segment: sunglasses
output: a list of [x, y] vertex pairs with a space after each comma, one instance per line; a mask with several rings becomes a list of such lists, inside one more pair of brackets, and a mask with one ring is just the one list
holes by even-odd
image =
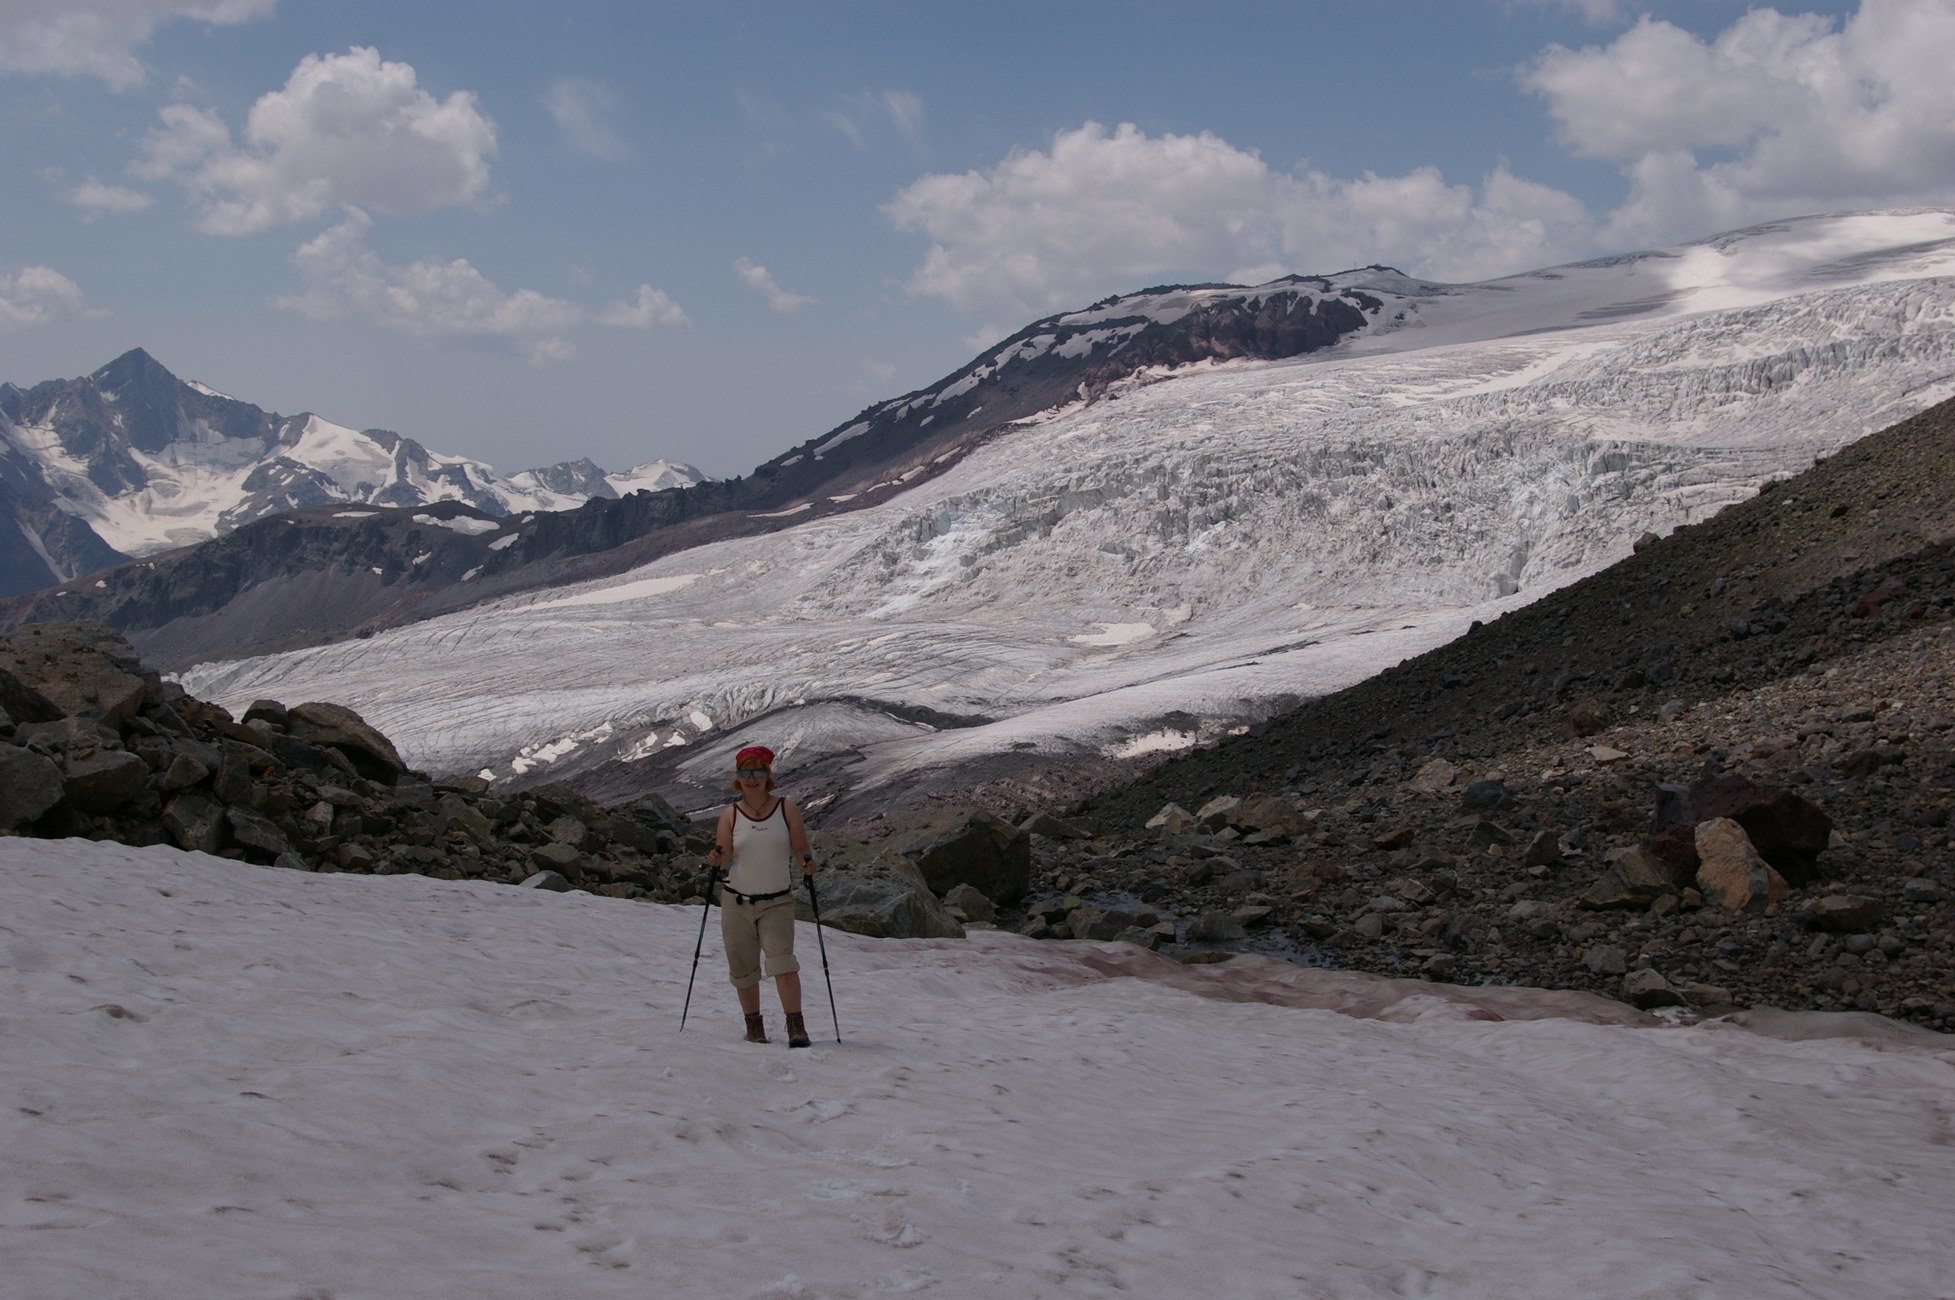
[[735, 776], [737, 780], [752, 780], [765, 778], [768, 774], [768, 769], [762, 768], [736, 768]]

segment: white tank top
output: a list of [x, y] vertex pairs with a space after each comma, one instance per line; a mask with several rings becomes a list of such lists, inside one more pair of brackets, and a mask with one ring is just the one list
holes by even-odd
[[733, 852], [726, 879], [732, 890], [748, 895], [772, 893], [789, 889], [792, 883], [791, 862], [792, 854], [785, 812], [785, 799], [777, 799], [773, 810], [764, 818], [754, 820], [739, 803], [734, 805]]

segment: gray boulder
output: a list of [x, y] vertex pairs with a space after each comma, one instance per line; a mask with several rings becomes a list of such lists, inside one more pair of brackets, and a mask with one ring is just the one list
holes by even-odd
[[967, 919], [973, 922], [987, 924], [996, 921], [997, 910], [993, 901], [972, 886], [959, 884], [946, 894], [943, 901], [948, 906], [962, 911]]
[[1030, 836], [989, 813], [949, 809], [889, 838], [886, 847], [911, 861], [932, 893], [940, 897], [959, 884], [969, 884], [999, 904], [1009, 905], [1023, 898], [1029, 890], [1031, 875]]
[[8, 669], [0, 668], [0, 709], [11, 721], [12, 725], [56, 720], [62, 715], [60, 709], [37, 690], [30, 686]]
[[132, 647], [116, 633], [101, 625], [75, 624], [49, 624], [23, 627], [0, 642], [0, 667], [58, 709], [62, 716], [94, 718], [117, 727], [135, 715], [144, 702], [147, 689]]
[[227, 811], [228, 826], [234, 842], [257, 858], [272, 861], [293, 850], [284, 832], [271, 820], [245, 809], [234, 807]]
[[289, 734], [301, 740], [338, 750], [345, 755], [359, 774], [367, 779], [389, 785], [397, 784], [408, 768], [389, 739], [368, 724], [353, 710], [337, 704], [314, 702], [296, 705], [288, 711]]
[[[887, 848], [846, 845], [827, 836], [817, 836], [816, 853], [823, 865], [816, 879], [823, 925], [857, 934], [888, 938], [962, 938], [964, 927], [944, 910], [917, 867], [904, 855]], [[797, 918], [811, 922], [814, 918], [807, 887], [797, 879], [794, 893]]]
[[179, 848], [214, 853], [223, 846], [225, 837], [225, 819], [223, 806], [209, 796], [196, 792], [189, 792], [172, 799], [165, 807], [162, 820], [165, 828]]
[[94, 814], [109, 813], [133, 799], [145, 789], [149, 774], [149, 767], [138, 755], [122, 750], [99, 749], [83, 757], [70, 757], [65, 764], [64, 787], [67, 801], [79, 811]]
[[33, 822], [55, 807], [63, 797], [64, 781], [61, 769], [47, 757], [15, 745], [0, 744], [0, 831], [10, 831]]

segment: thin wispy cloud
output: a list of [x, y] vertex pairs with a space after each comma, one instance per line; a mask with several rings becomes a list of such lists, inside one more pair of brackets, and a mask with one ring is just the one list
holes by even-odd
[[85, 221], [104, 215], [124, 215], [146, 210], [154, 204], [154, 198], [149, 194], [106, 183], [92, 176], [60, 194], [61, 201], [80, 210]]
[[790, 292], [781, 288], [767, 268], [744, 257], [735, 260], [734, 270], [743, 283], [766, 300], [771, 310], [783, 314], [791, 313], [816, 302], [814, 297]]
[[923, 139], [924, 107], [920, 96], [906, 90], [891, 89], [880, 91], [861, 91], [847, 97], [840, 106], [828, 110], [826, 116], [831, 125], [861, 150], [869, 150], [873, 133], [887, 127], [912, 146], [920, 146]]
[[634, 329], [685, 322], [685, 315], [668, 296], [648, 285], [639, 285], [635, 298], [594, 311], [574, 302], [525, 289], [506, 292], [465, 259], [426, 259], [404, 264], [388, 263], [365, 244], [371, 220], [358, 211], [298, 249], [293, 258], [304, 288], [277, 300], [277, 306], [315, 320], [357, 320], [421, 338], [496, 340], [518, 348], [533, 365], [552, 365], [575, 356], [569, 332], [586, 323]]
[[565, 78], [554, 83], [543, 97], [543, 105], [558, 127], [567, 144], [576, 151], [605, 161], [620, 161], [630, 156], [630, 146], [614, 125], [619, 106], [616, 93], [608, 85], [586, 78]]
[[1592, 26], [1604, 26], [1620, 24], [1627, 21], [1633, 14], [1628, 0], [1507, 0], [1508, 8], [1561, 11], [1579, 17]]

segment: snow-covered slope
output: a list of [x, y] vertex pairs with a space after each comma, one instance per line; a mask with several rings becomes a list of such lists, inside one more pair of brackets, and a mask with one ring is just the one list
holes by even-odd
[[[592, 496], [697, 483], [702, 476], [691, 467], [663, 460], [611, 477], [596, 469], [593, 483], [565, 482], [543, 469], [505, 477], [484, 462], [436, 452], [386, 429], [355, 430], [310, 414], [280, 417], [196, 383], [184, 383], [139, 349], [80, 379], [0, 389], [0, 459], [11, 499], [50, 502], [121, 555], [140, 556], [205, 540], [272, 513], [339, 502], [412, 507], [454, 499], [496, 515], [574, 508]], [[76, 569], [46, 554], [54, 578], [71, 577]], [[45, 583], [0, 583], [0, 592], [27, 590]], [[37, 540], [46, 529], [37, 522], [21, 522]]]
[[[0, 1292], [43, 1300], [312, 1296], [631, 1297], [1095, 1296], [1364, 1297], [1944, 1296], [1954, 1269], [1947, 1041], [1864, 1015], [1749, 1016], [1786, 1039], [1725, 1023], [1664, 1027], [1620, 1004], [1575, 993], [1443, 986], [1244, 959], [1187, 968], [1128, 945], [1042, 942], [981, 930], [968, 940], [884, 941], [828, 932], [835, 1019], [819, 980], [807, 980], [812, 1050], [744, 1044], [713, 926], [680, 1034], [699, 911], [482, 884], [269, 870], [163, 848], [0, 839], [0, 1150]], [[811, 971], [816, 938], [804, 924], [797, 942]]]
[[1338, 688], [1624, 556], [1637, 536], [1702, 518], [1761, 483], [1955, 393], [1955, 213], [1939, 211], [1803, 219], [1665, 250], [1469, 286], [1419, 286], [1387, 272], [1357, 273], [1385, 305], [1366, 333], [1308, 357], [1139, 376], [998, 439], [880, 505], [769, 535], [715, 543], [585, 587], [516, 598], [352, 643], [191, 670], [192, 691], [240, 706], [259, 696], [341, 699], [389, 732], [417, 765], [507, 775], [581, 772], [613, 760], [650, 764], [659, 781], [715, 788], [728, 744], [762, 737], [803, 767], [832, 756], [857, 788], [921, 769], [1019, 750], [1118, 756], [1189, 743], [1260, 716], [1286, 698]]

